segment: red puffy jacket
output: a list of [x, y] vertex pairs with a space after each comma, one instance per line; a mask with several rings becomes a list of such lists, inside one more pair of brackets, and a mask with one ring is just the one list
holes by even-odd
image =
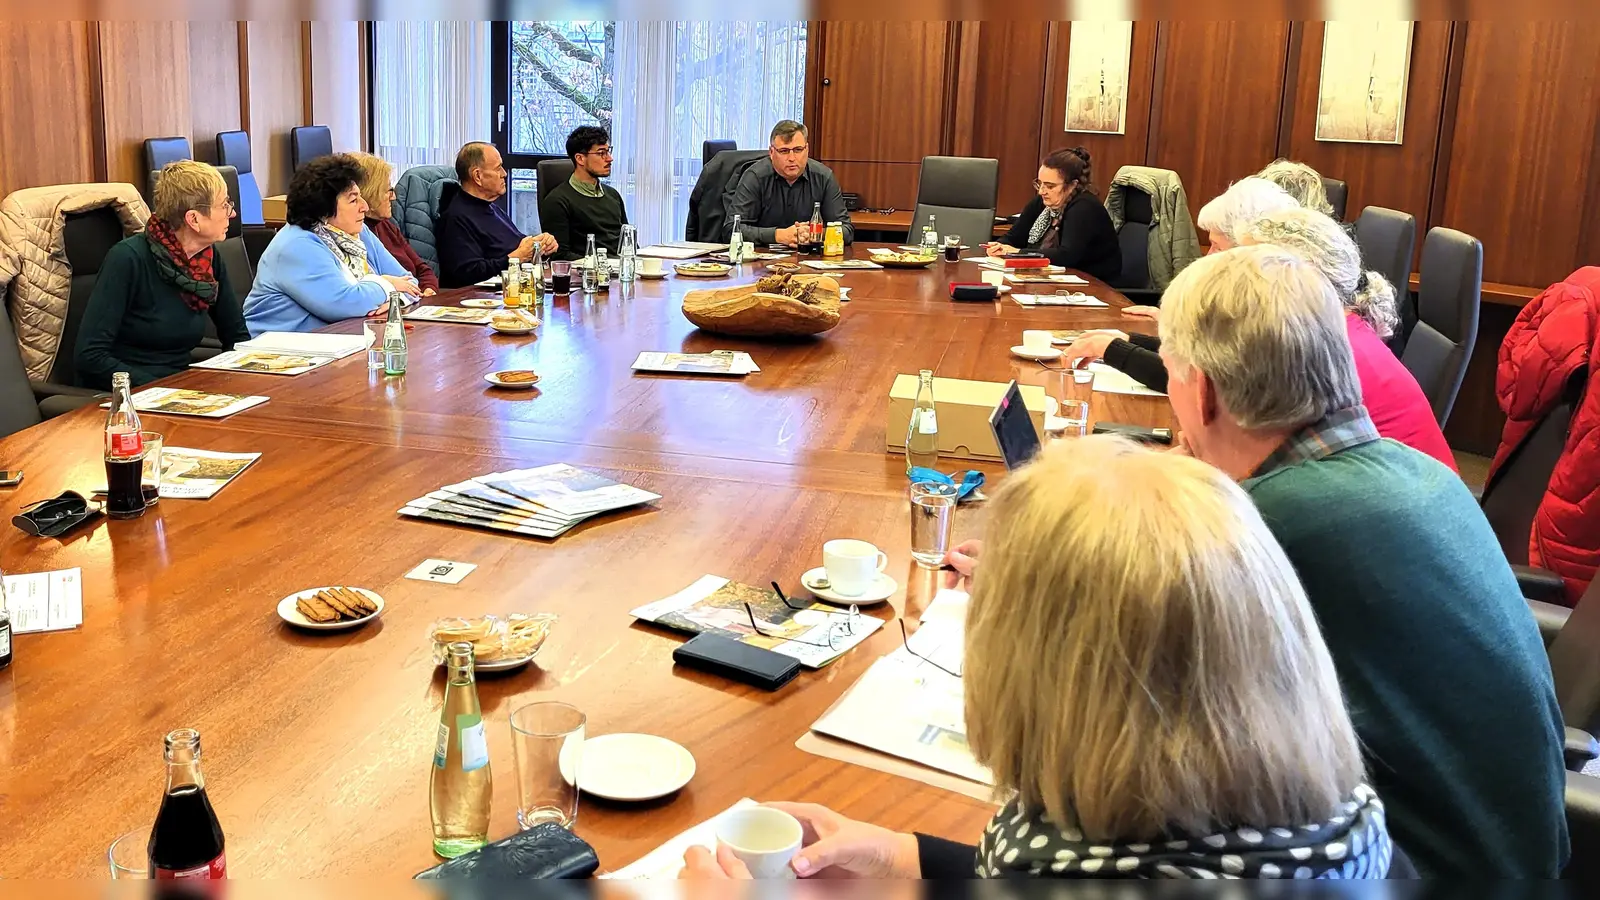
[[[1600, 267], [1585, 267], [1539, 294], [1519, 313], [1499, 350], [1496, 397], [1508, 419], [1490, 473], [1491, 479], [1510, 454], [1559, 400], [1569, 378], [1580, 370], [1587, 373], [1591, 384], [1600, 365]], [[1589, 389], [1575, 411], [1564, 449], [1534, 519], [1529, 544], [1529, 564], [1549, 569], [1565, 579], [1568, 605], [1575, 605], [1600, 566], [1600, 389]]]

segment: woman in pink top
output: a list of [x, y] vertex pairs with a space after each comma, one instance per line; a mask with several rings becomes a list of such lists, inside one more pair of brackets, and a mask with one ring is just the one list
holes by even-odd
[[1399, 324], [1394, 288], [1379, 273], [1362, 270], [1359, 248], [1336, 220], [1318, 212], [1298, 208], [1273, 212], [1251, 224], [1240, 239], [1243, 244], [1272, 243], [1310, 259], [1327, 276], [1347, 308], [1346, 322], [1364, 402], [1379, 434], [1428, 454], [1456, 472], [1456, 462], [1419, 384], [1384, 342]]

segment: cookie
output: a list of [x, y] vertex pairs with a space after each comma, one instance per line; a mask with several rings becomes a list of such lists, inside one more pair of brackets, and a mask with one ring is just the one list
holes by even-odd
[[309, 621], [320, 624], [335, 622], [339, 619], [339, 615], [333, 608], [322, 601], [316, 595], [308, 598], [301, 598], [297, 600], [296, 607]]
[[359, 614], [349, 606], [343, 597], [338, 592], [338, 588], [319, 591], [316, 597], [329, 605], [338, 615], [340, 619], [353, 618], [358, 618]]
[[356, 612], [359, 618], [377, 612], [377, 604], [363, 592], [350, 588], [341, 587], [336, 589], [347, 604]]

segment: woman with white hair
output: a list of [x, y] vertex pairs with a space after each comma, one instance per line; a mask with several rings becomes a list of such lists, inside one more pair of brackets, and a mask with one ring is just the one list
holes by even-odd
[[1209, 253], [1216, 253], [1239, 245], [1244, 230], [1261, 217], [1280, 211], [1300, 207], [1295, 197], [1273, 182], [1261, 177], [1251, 176], [1234, 183], [1226, 191], [1203, 206], [1196, 217], [1197, 226], [1208, 233]]
[[[1051, 443], [1032, 464], [1007, 477], [990, 503], [984, 563], [973, 579], [961, 676], [968, 738], [974, 757], [991, 771], [1002, 806], [974, 847], [857, 822], [814, 804], [773, 804], [802, 821], [804, 844], [790, 865], [800, 877], [909, 878], [1376, 878], [1411, 876], [1414, 869], [1388, 838], [1383, 803], [1365, 782], [1364, 763], [1327, 646], [1295, 572], [1246, 494], [1226, 474], [1196, 459], [1144, 450], [1120, 438], [1099, 436]], [[750, 877], [747, 868], [729, 851], [688, 850], [682, 878]], [[930, 668], [925, 678], [951, 678]]]
[[1281, 187], [1295, 199], [1301, 207], [1332, 217], [1335, 211], [1327, 196], [1325, 184], [1320, 173], [1306, 163], [1280, 158], [1265, 166], [1256, 176], [1273, 182]]

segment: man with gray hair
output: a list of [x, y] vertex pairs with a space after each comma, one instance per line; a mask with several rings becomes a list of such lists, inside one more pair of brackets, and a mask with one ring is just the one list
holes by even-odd
[[746, 241], [762, 244], [797, 245], [798, 225], [810, 222], [815, 204], [820, 203], [824, 223], [838, 222], [842, 225], [845, 243], [853, 242], [853, 227], [836, 179], [829, 167], [809, 158], [808, 130], [801, 122], [783, 119], [774, 128], [771, 134], [768, 159], [756, 162], [745, 171], [738, 184], [728, 211], [729, 223], [736, 214], [741, 218], [740, 231]]
[[1391, 833], [1425, 876], [1557, 877], [1570, 853], [1564, 813], [1563, 726], [1541, 637], [1494, 535], [1466, 486], [1448, 468], [1425, 454], [1378, 435], [1363, 402], [1339, 296], [1314, 264], [1281, 247], [1255, 244], [1208, 256], [1182, 271], [1164, 294], [1160, 329], [1170, 398], [1189, 452], [1240, 480], [1294, 565], [1307, 591], [1331, 651], [1368, 761], [1371, 782], [1386, 805]]
[[1235, 182], [1224, 192], [1202, 206], [1196, 218], [1197, 227], [1208, 232], [1209, 253], [1217, 253], [1241, 244], [1245, 229], [1262, 217], [1281, 210], [1297, 208], [1299, 204], [1294, 197], [1277, 184], [1259, 176], [1251, 176]]

